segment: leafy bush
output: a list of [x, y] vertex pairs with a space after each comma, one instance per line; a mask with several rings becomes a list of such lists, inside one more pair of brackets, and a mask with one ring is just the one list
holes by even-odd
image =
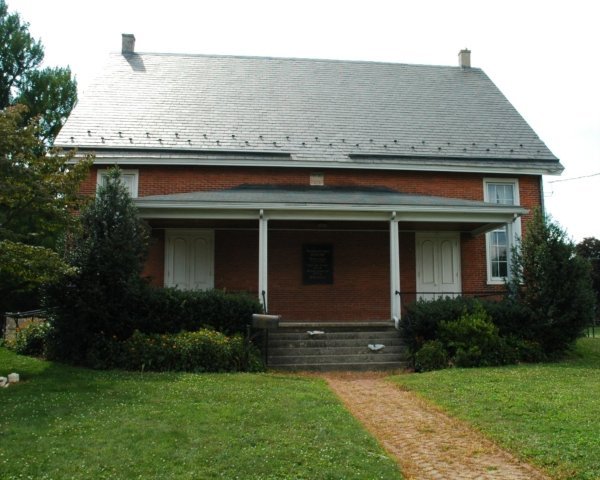
[[507, 345], [512, 348], [512, 353], [516, 352], [518, 357], [518, 361], [528, 363], [534, 363], [546, 361], [548, 357], [544, 352], [539, 342], [523, 339], [516, 337], [510, 336], [505, 338]]
[[529, 339], [533, 341], [535, 338], [535, 333], [531, 326], [530, 311], [523, 305], [510, 298], [506, 298], [500, 301], [483, 301], [481, 304], [499, 331], [500, 336], [507, 337], [511, 336], [517, 338]]
[[144, 334], [137, 331], [128, 339], [124, 341], [102, 337], [88, 353], [87, 363], [96, 368], [121, 368], [129, 370], [174, 371], [206, 372], [229, 371], [255, 371], [263, 369], [257, 350], [240, 335], [228, 337], [222, 333], [207, 329], [203, 329], [193, 332], [183, 332], [176, 334]]
[[136, 329], [146, 333], [176, 333], [182, 331], [194, 331], [204, 327], [209, 327], [229, 335], [237, 333], [245, 333], [247, 325], [251, 323], [252, 314], [262, 312], [262, 306], [256, 297], [243, 293], [227, 293], [219, 290], [203, 291], [186, 291], [169, 288], [155, 288], [147, 287], [142, 293], [134, 322]]
[[458, 320], [451, 322], [442, 322], [439, 327], [439, 336], [449, 353], [451, 363], [460, 367], [494, 366], [517, 363], [519, 359], [519, 350], [504, 338], [499, 336], [499, 330], [492, 322], [481, 303], [472, 313], [464, 313]]
[[415, 356], [415, 370], [421, 372], [436, 370], [442, 369], [448, 367], [448, 354], [443, 344], [437, 340], [430, 340], [425, 343]]
[[594, 311], [594, 295], [591, 282], [589, 264], [582, 258], [576, 255], [576, 247], [567, 237], [566, 233], [556, 224], [552, 222], [538, 210], [527, 226], [526, 233], [519, 249], [514, 249], [510, 287], [516, 301], [528, 309], [531, 333], [527, 339], [538, 341], [547, 355], [557, 356], [565, 352], [583, 332], [584, 328], [592, 322]]
[[16, 333], [15, 340], [8, 345], [18, 354], [33, 356], [45, 356], [47, 341], [51, 329], [50, 325], [46, 322], [40, 323], [30, 323]]
[[438, 327], [441, 322], [446, 321], [453, 321], [458, 319], [466, 312], [473, 311], [478, 303], [478, 301], [472, 298], [462, 297], [451, 298], [447, 297], [437, 299], [430, 301], [419, 300], [407, 306], [406, 313], [402, 318], [400, 324], [400, 332], [410, 351], [413, 355], [422, 348], [426, 341], [438, 339]]

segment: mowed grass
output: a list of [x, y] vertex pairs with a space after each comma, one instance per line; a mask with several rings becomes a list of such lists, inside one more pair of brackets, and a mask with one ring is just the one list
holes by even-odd
[[584, 338], [579, 341], [575, 350], [567, 360], [558, 363], [482, 369], [453, 369], [422, 374], [395, 376], [394, 380], [437, 404], [450, 413], [467, 421], [519, 456], [541, 467], [556, 479], [600, 479], [600, 338]]
[[13, 371], [21, 373], [22, 383], [0, 390], [0, 478], [62, 479], [67, 478], [226, 479], [402, 479], [396, 465], [346, 410], [322, 380], [306, 377], [265, 374], [171, 374], [91, 371], [19, 356], [0, 347], [0, 376]]

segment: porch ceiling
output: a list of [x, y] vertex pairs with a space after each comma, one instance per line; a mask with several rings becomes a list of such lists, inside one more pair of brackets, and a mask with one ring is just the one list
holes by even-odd
[[253, 185], [244, 185], [227, 190], [194, 192], [166, 195], [139, 197], [135, 201], [143, 218], [154, 219], [256, 219], [262, 216], [271, 220], [334, 221], [387, 221], [393, 218], [416, 230], [433, 229], [456, 229], [478, 234], [509, 222], [528, 211], [518, 206], [493, 204], [484, 202], [444, 197], [409, 194], [378, 187], [313, 187]]

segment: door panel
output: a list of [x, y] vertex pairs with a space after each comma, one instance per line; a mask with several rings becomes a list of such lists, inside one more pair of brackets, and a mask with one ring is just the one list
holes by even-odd
[[452, 240], [442, 239], [440, 243], [440, 262], [441, 266], [440, 283], [444, 285], [455, 285], [455, 275], [454, 254]]
[[433, 286], [435, 282], [435, 246], [433, 241], [429, 240], [424, 240], [421, 246], [421, 254], [422, 276], [422, 284], [425, 285]]
[[199, 238], [197, 237], [192, 239], [193, 243], [193, 258], [192, 263], [194, 267], [193, 278], [193, 289], [203, 289], [212, 288], [212, 265], [211, 258], [212, 254], [208, 240], [205, 238]]
[[459, 245], [460, 246], [459, 233], [416, 233], [416, 272], [417, 276], [416, 283], [419, 298], [428, 300], [447, 295], [454, 296], [461, 292], [460, 257]]
[[214, 230], [183, 230], [173, 229], [166, 231], [165, 254], [165, 286], [183, 289], [190, 289], [201, 290], [214, 288]]
[[172, 264], [170, 265], [172, 273], [172, 286], [177, 285], [181, 288], [186, 289], [188, 288], [190, 259], [188, 258], [187, 241], [185, 237], [176, 237], [171, 240]]

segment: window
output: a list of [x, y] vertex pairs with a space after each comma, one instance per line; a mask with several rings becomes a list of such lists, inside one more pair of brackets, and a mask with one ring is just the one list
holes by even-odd
[[[510, 267], [510, 250], [513, 244], [513, 234], [515, 238], [520, 237], [521, 225], [519, 217], [512, 225], [504, 226], [486, 234], [488, 283], [493, 284], [502, 284], [509, 275]], [[518, 181], [511, 179], [484, 179], [484, 200], [488, 202], [506, 205], [519, 205]]]
[[[138, 195], [138, 180], [139, 174], [138, 170], [121, 170], [121, 180], [128, 190], [132, 198], [136, 198]], [[98, 170], [97, 177], [97, 186], [106, 185], [107, 180], [109, 171], [104, 169], [102, 170]]]

